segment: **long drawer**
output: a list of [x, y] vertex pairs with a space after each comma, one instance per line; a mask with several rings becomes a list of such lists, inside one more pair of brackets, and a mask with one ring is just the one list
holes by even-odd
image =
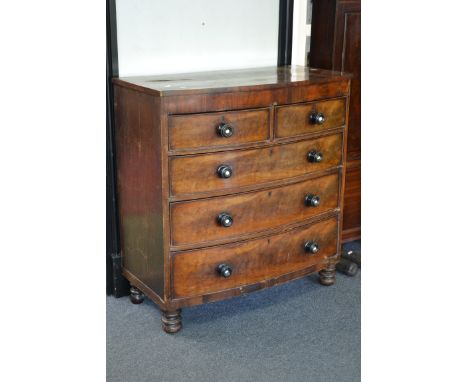
[[[329, 256], [336, 254], [337, 250], [337, 242], [338, 224], [336, 218], [332, 218], [306, 227], [303, 227], [280, 234], [254, 240], [199, 250], [176, 253], [172, 255], [173, 297], [177, 298], [194, 296], [217, 292], [263, 281], [313, 266], [322, 262]], [[306, 247], [306, 242], [316, 245], [317, 253], [307, 252]], [[221, 273], [229, 269], [230, 277], [224, 277]]]
[[280, 187], [248, 193], [171, 204], [171, 233], [172, 245], [204, 245], [213, 241], [230, 239], [246, 234], [253, 233], [287, 224], [301, 221], [334, 209], [338, 207], [339, 183], [338, 173], [322, 177]]
[[173, 150], [194, 149], [220, 147], [229, 145], [233, 146], [257, 142], [266, 141], [269, 136], [269, 108], [238, 111], [184, 115], [175, 115], [169, 117], [169, 148]]
[[[264, 184], [272, 181], [290, 178], [331, 168], [341, 164], [342, 156], [342, 133], [309, 140], [272, 146], [273, 147], [188, 156], [172, 157], [170, 161], [171, 178], [170, 182], [172, 195], [194, 194], [212, 191], [233, 189], [239, 187]], [[222, 177], [223, 169], [229, 168], [229, 177]]]

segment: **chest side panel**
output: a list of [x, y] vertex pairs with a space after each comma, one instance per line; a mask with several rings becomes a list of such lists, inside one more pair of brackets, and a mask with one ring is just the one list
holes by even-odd
[[161, 165], [161, 138], [159, 120], [159, 112], [160, 104], [157, 98], [131, 90], [115, 86], [115, 95], [116, 127], [115, 137], [116, 141], [117, 189], [117, 196], [119, 209], [120, 235], [122, 254], [122, 263], [124, 271], [135, 277], [159, 295], [163, 297], [164, 285], [163, 221], [163, 211]]

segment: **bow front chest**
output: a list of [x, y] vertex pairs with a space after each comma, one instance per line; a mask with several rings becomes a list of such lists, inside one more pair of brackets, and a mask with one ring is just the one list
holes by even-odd
[[298, 67], [264, 68], [114, 79], [116, 127], [116, 152], [120, 230], [123, 275], [131, 282], [131, 302], [140, 303], [145, 295], [161, 308], [164, 331], [174, 333], [181, 329], [181, 308], [233, 297], [318, 272], [323, 286], [335, 283], [335, 269], [340, 247], [347, 123], [350, 83], [348, 76], [335, 72]]

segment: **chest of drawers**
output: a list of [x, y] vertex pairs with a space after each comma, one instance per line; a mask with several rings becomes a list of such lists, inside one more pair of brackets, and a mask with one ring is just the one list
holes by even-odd
[[140, 303], [145, 295], [161, 308], [163, 329], [170, 334], [181, 330], [181, 308], [233, 297], [318, 272], [323, 286], [335, 283], [335, 266], [340, 246], [346, 149], [347, 115], [350, 86], [349, 78], [341, 73], [298, 67], [267, 68], [114, 79], [115, 96], [118, 197], [123, 275], [131, 282], [131, 302]]

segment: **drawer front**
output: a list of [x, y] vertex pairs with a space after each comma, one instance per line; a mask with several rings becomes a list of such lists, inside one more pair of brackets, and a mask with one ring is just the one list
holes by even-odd
[[[315, 179], [280, 187], [237, 195], [218, 197], [188, 202], [171, 203], [171, 222], [172, 246], [195, 244], [202, 245], [212, 241], [223, 240], [276, 227], [290, 223], [299, 222], [338, 207], [339, 174], [334, 174]], [[221, 218], [226, 215], [230, 222], [230, 226], [223, 226]]]
[[[346, 104], [345, 99], [337, 99], [333, 100], [321, 101], [298, 105], [281, 106], [277, 108], [277, 121], [275, 129], [275, 138], [282, 138], [307, 134], [329, 129], [345, 126]], [[324, 121], [320, 120], [323, 115]]]
[[[237, 187], [249, 186], [267, 183], [273, 181], [290, 178], [334, 167], [341, 164], [342, 154], [342, 133], [311, 140], [273, 146], [273, 147], [234, 151], [193, 156], [175, 157], [170, 158], [171, 178], [171, 191], [172, 195], [194, 194], [204, 192], [233, 189]], [[313, 152], [320, 153], [323, 159], [319, 162], [311, 162], [308, 158], [308, 154]], [[218, 172], [223, 166], [229, 166], [231, 176], [223, 179]]]
[[169, 146], [171, 150], [186, 149], [195, 149], [233, 145], [237, 145], [256, 142], [266, 141], [269, 137], [269, 109], [258, 109], [245, 111], [182, 115], [169, 116]]
[[[338, 227], [336, 217], [310, 226], [300, 228], [281, 234], [245, 242], [192, 251], [180, 252], [172, 255], [173, 267], [173, 291], [174, 297], [187, 297], [222, 291], [271, 279], [321, 263], [329, 256], [336, 254]], [[217, 267], [222, 264], [227, 264], [232, 270], [231, 276], [226, 278], [220, 275]], [[305, 251], [305, 242], [315, 242], [320, 250], [314, 254]]]

